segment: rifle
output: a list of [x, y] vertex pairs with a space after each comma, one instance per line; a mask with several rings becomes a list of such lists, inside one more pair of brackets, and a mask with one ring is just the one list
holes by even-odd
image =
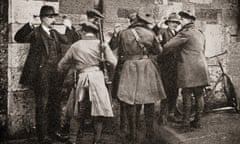
[[109, 90], [109, 84], [110, 86], [111, 82], [109, 78], [107, 68], [107, 64], [105, 58], [105, 47], [103, 47], [104, 40], [103, 27], [103, 23], [102, 19], [98, 18], [98, 25], [99, 31], [100, 47], [100, 53], [101, 65], [100, 63], [101, 67], [102, 71], [103, 71], [105, 83], [107, 86]]

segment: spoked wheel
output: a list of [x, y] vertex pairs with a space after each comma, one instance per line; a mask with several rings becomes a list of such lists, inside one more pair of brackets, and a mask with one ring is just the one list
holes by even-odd
[[232, 106], [233, 107], [234, 107], [237, 112], [240, 112], [239, 101], [238, 96], [237, 98], [233, 83], [232, 82], [228, 75], [224, 74], [223, 77], [224, 88], [224, 92], [226, 95], [228, 101], [228, 105]]

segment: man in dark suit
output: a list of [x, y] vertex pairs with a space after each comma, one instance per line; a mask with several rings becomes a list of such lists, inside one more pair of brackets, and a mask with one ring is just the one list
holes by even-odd
[[20, 83], [27, 86], [30, 86], [33, 90], [35, 94], [36, 106], [36, 129], [38, 138], [40, 143], [45, 143], [49, 142], [52, 138], [56, 139], [56, 132], [60, 127], [60, 88], [62, 84], [63, 78], [61, 73], [57, 72], [57, 62], [61, 59], [62, 55], [62, 50], [60, 44], [67, 44], [68, 40], [66, 36], [62, 35], [52, 28], [55, 21], [55, 16], [59, 15], [57, 14], [52, 6], [45, 5], [41, 7], [40, 14], [41, 25], [35, 28], [30, 22], [26, 24], [15, 34], [15, 41], [22, 43], [30, 43], [30, 48], [22, 73], [20, 80]]
[[[176, 53], [173, 52], [161, 57], [159, 60], [161, 71], [161, 75], [167, 97], [167, 99], [161, 101], [160, 107], [161, 105], [160, 111], [159, 124], [166, 124], [168, 120], [176, 121], [175, 112], [176, 101], [178, 93], [177, 82], [176, 84], [177, 74], [177, 68]], [[160, 28], [155, 31], [160, 38], [162, 47], [165, 43], [166, 43], [176, 35], [176, 29], [177, 27], [180, 23], [179, 19], [176, 13], [171, 13], [168, 18], [164, 23], [169, 27], [165, 28]]]

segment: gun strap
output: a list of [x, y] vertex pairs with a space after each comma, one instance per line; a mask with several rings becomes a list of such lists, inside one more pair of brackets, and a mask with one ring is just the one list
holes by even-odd
[[139, 41], [141, 40], [138, 34], [134, 28], [131, 29], [131, 30], [134, 36], [137, 43], [140, 47], [141, 48], [143, 49], [143, 53], [147, 52], [146, 51], [146, 47]]

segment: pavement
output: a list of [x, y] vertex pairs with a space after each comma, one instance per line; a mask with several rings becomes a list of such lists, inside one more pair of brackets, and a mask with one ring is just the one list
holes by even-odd
[[[240, 144], [240, 114], [232, 111], [217, 111], [219, 112], [205, 113], [202, 118], [202, 127], [199, 129], [194, 129], [189, 132], [184, 132], [180, 124], [172, 123], [169, 122], [166, 126], [159, 126], [157, 123], [157, 118], [155, 118], [154, 125], [155, 135], [153, 138], [153, 144]], [[105, 124], [108, 126], [104, 129], [103, 138], [104, 144], [126, 144], [128, 143], [126, 139], [124, 134], [119, 132], [119, 118], [115, 117], [112, 121], [109, 121]], [[0, 142], [0, 144], [37, 144], [37, 141], [35, 137], [31, 138], [5, 141], [6, 142]], [[92, 144], [93, 135], [91, 131], [86, 131], [88, 132], [84, 132], [83, 137], [80, 137], [78, 141], [79, 144]], [[141, 119], [141, 123], [142, 127], [138, 131], [140, 144], [148, 144], [148, 142], [144, 139], [145, 135], [144, 117], [142, 115]], [[66, 144], [59, 142], [55, 142], [52, 144]]]

